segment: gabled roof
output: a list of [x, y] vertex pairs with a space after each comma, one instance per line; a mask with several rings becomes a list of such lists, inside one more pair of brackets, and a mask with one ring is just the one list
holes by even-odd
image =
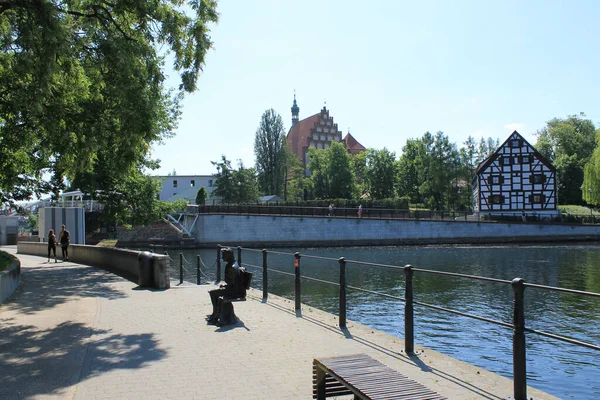
[[492, 162], [496, 160], [500, 153], [500, 149], [504, 148], [507, 144], [509, 140], [513, 139], [514, 135], [525, 143], [533, 149], [532, 154], [537, 158], [544, 164], [552, 171], [556, 170], [550, 161], [549, 161], [540, 153], [521, 135], [515, 130], [508, 137], [489, 157], [480, 162], [478, 166], [476, 171], [476, 175], [478, 175], [488, 167]]
[[344, 137], [343, 141], [347, 150], [354, 150], [363, 151], [367, 149], [361, 144], [349, 133], [346, 133], [348, 134]]
[[304, 147], [308, 147], [308, 141], [310, 137], [310, 131], [315, 125], [318, 121], [321, 114], [320, 112], [309, 117], [299, 121], [289, 130], [287, 137], [288, 144], [290, 148], [295, 155], [300, 157], [303, 153], [302, 150]]

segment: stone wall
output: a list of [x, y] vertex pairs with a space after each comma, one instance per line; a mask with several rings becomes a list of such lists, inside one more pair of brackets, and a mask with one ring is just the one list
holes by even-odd
[[[69, 260], [78, 263], [92, 266], [107, 270], [123, 277], [135, 283], [148, 282], [148, 276], [140, 276], [140, 255], [145, 252], [105, 247], [82, 245], [71, 245], [69, 248]], [[153, 276], [151, 286], [161, 289], [168, 289], [170, 286], [170, 281], [167, 275], [170, 261], [169, 256], [149, 253], [152, 258], [150, 267], [152, 270], [147, 272]], [[17, 253], [47, 257], [47, 243], [19, 242], [17, 246]]]
[[119, 242], [148, 242], [153, 240], [151, 239], [163, 239], [172, 240], [181, 238], [182, 234], [165, 221], [161, 223], [155, 223], [144, 226], [136, 226], [131, 229], [126, 229], [120, 226], [117, 231], [117, 237]]
[[218, 244], [238, 245], [251, 247], [336, 246], [380, 245], [433, 244], [455, 244], [459, 243], [472, 244], [542, 242], [600, 240], [600, 226], [592, 225], [555, 225], [543, 223], [500, 223], [416, 220], [382, 220], [330, 218], [262, 216], [239, 215], [200, 215], [196, 223], [195, 233], [197, 245], [201, 247], [212, 247]]
[[18, 286], [20, 281], [20, 261], [15, 257], [12, 265], [6, 270], [0, 272], [0, 304], [1, 304], [14, 293]]

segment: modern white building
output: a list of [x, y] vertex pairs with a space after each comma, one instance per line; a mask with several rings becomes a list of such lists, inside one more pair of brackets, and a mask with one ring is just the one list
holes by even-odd
[[180, 199], [185, 199], [192, 204], [195, 204], [195, 200], [197, 195], [198, 190], [203, 186], [207, 192], [207, 204], [210, 204], [214, 199], [217, 203], [219, 201], [210, 196], [216, 187], [213, 186], [215, 179], [213, 175], [171, 175], [169, 176], [156, 176], [163, 181], [162, 182], [161, 192], [158, 199], [171, 202]]
[[538, 215], [553, 215], [557, 213], [557, 191], [556, 170], [550, 162], [546, 159], [515, 130], [500, 147], [489, 157], [480, 163], [474, 180], [473, 189], [474, 211], [480, 213], [499, 215], [512, 215], [524, 212], [528, 214], [534, 212]]

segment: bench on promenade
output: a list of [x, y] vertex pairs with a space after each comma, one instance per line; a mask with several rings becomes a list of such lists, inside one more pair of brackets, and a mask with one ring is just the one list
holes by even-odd
[[354, 394], [354, 399], [388, 400], [397, 399], [442, 400], [446, 398], [431, 390], [419, 383], [412, 380], [365, 354], [350, 355], [326, 358], [313, 360], [313, 399], [323, 400], [330, 397]]

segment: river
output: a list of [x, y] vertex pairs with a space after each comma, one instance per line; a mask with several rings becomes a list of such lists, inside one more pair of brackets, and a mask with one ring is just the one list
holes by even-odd
[[[400, 266], [411, 264], [415, 268], [482, 276], [506, 280], [520, 277], [531, 283], [600, 293], [600, 245], [586, 243], [578, 245], [488, 246], [366, 247], [273, 249], [279, 252], [319, 256]], [[512, 330], [500, 326], [415, 305], [415, 346], [424, 346], [512, 379]], [[527, 384], [562, 398], [592, 399], [600, 397], [600, 352], [528, 333], [527, 338]], [[414, 272], [414, 299], [418, 301], [511, 323], [513, 295], [510, 285]], [[525, 311], [526, 327], [600, 345], [600, 298], [529, 288], [525, 292]], [[349, 289], [347, 299], [349, 319], [402, 338], [404, 333], [403, 320], [404, 303], [372, 294]], [[349, 263], [346, 268], [347, 284], [404, 298], [404, 271]], [[303, 279], [302, 284], [302, 302], [337, 315], [338, 311], [338, 287]], [[203, 262], [204, 282], [214, 280], [216, 250], [172, 250], [168, 251], [178, 267], [179, 253], [195, 265], [186, 265], [185, 280], [196, 282], [195, 270], [196, 254], [200, 255]], [[339, 263], [302, 257], [301, 274], [333, 282], [339, 281]], [[269, 293], [294, 299], [294, 280], [292, 276], [269, 273]], [[294, 273], [293, 255], [268, 254], [268, 268]], [[243, 251], [242, 264], [261, 266], [263, 255], [259, 252]], [[262, 288], [262, 273], [260, 269], [249, 268], [254, 274], [252, 287]], [[172, 275], [176, 280], [179, 276], [178, 268], [173, 268]]]

